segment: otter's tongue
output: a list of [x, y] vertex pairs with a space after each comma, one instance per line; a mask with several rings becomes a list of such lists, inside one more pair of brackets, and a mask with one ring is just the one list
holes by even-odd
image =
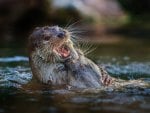
[[68, 48], [64, 46], [59, 47], [56, 51], [61, 55], [61, 57], [65, 58], [69, 56], [70, 54], [70, 52]]

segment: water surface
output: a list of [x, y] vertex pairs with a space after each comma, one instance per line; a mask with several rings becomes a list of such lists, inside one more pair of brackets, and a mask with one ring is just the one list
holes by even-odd
[[99, 112], [108, 113], [149, 113], [150, 109], [150, 46], [149, 44], [150, 40], [138, 40], [128, 39], [116, 44], [102, 44], [104, 43], [94, 45], [97, 49], [88, 55], [92, 59], [99, 65], [104, 66], [111, 75], [119, 79], [128, 80], [127, 84], [122, 87], [117, 88], [111, 87], [104, 87], [100, 89], [87, 89], [73, 90], [63, 89], [49, 88], [48, 86], [36, 83], [32, 78], [32, 76], [28, 61], [28, 58], [24, 48], [19, 49], [15, 48], [1, 48], [0, 51], [0, 113], [50, 113], [48, 112], [57, 113], [77, 113], [101, 113]]

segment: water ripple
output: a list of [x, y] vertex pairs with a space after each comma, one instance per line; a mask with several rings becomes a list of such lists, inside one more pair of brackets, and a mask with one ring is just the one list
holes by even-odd
[[0, 86], [3, 87], [21, 87], [21, 85], [26, 84], [32, 79], [32, 75], [30, 71], [30, 68], [29, 67], [25, 67], [17, 66], [18, 67], [12, 67], [14, 68], [10, 67], [3, 68], [5, 67], [0, 67]]
[[0, 62], [15, 62], [28, 61], [28, 57], [20, 56], [16, 56], [12, 57], [2, 57], [0, 58]]
[[104, 64], [104, 66], [105, 66], [107, 70], [110, 74], [120, 78], [131, 79], [145, 78], [149, 78], [150, 76], [150, 62], [143, 63], [139, 62], [130, 62], [132, 63], [124, 64], [125, 65], [117, 64]]

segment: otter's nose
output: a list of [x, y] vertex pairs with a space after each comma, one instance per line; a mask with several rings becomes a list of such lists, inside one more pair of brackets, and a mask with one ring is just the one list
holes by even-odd
[[65, 33], [61, 32], [62, 33], [58, 33], [57, 37], [62, 38], [63, 38], [65, 37]]

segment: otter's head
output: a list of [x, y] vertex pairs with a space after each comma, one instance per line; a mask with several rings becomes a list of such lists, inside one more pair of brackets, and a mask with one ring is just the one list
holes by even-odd
[[45, 26], [47, 27], [42, 27], [36, 28], [30, 36], [29, 41], [29, 46], [31, 53], [33, 53], [38, 57], [42, 58], [42, 60], [49, 61], [53, 62], [61, 60], [64, 60], [70, 57], [72, 57], [77, 58], [78, 56], [76, 51], [73, 46], [73, 44], [70, 38], [71, 37], [69, 32], [66, 30], [60, 27], [56, 26], [51, 26], [53, 27]]

